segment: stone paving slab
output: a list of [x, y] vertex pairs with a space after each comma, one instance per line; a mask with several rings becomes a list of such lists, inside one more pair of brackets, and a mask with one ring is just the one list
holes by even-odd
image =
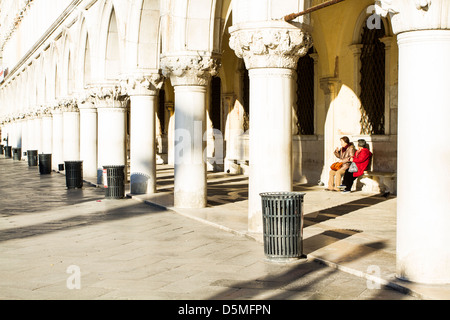
[[[0, 158], [0, 195], [7, 190], [8, 198], [0, 197], [0, 299], [97, 299], [102, 300], [119, 299], [196, 300], [265, 299], [324, 299], [328, 300], [353, 299], [359, 300], [378, 299], [417, 299], [417, 297], [382, 286], [373, 289], [367, 279], [329, 266], [312, 257], [293, 264], [277, 264], [266, 261], [262, 243], [250, 235], [238, 231], [228, 232], [239, 219], [235, 209], [246, 205], [239, 200], [234, 206], [226, 204], [226, 199], [236, 197], [240, 200], [246, 192], [235, 186], [225, 186], [224, 190], [233, 190], [231, 195], [227, 192], [212, 197], [216, 203], [210, 209], [219, 209], [221, 200], [235, 214], [229, 227], [217, 227], [216, 223], [227, 224], [224, 216], [215, 221], [215, 210], [206, 214], [199, 209], [198, 217], [186, 217], [194, 213], [182, 213], [132, 199], [105, 200], [103, 190], [86, 183], [82, 190], [65, 190], [65, 176], [56, 172], [44, 177], [21, 162]], [[314, 227], [322, 239], [313, 235], [306, 238], [316, 238], [313, 242], [338, 246], [339, 242], [362, 233], [343, 232], [339, 240], [333, 239], [335, 234], [324, 234], [319, 231], [324, 226], [315, 222]], [[217, 176], [217, 186], [228, 181], [223, 174]], [[242, 183], [246, 177], [233, 177], [235, 183]], [[224, 214], [230, 211], [218, 210]], [[210, 221], [204, 220], [205, 215]]]
[[[303, 248], [309, 259], [318, 261], [334, 268], [395, 289], [423, 299], [450, 299], [450, 285], [425, 285], [406, 282], [396, 279], [396, 196], [360, 192], [353, 192], [349, 194], [342, 194], [338, 192], [328, 192], [318, 185], [294, 185], [294, 191], [305, 192], [303, 213], [305, 220]], [[252, 238], [263, 244], [263, 236], [259, 234], [252, 234], [247, 231], [247, 197], [248, 177], [237, 175], [231, 176], [229, 180], [222, 178], [222, 173], [208, 173], [208, 206], [200, 210], [173, 208], [173, 189], [165, 188], [162, 193], [155, 195], [128, 195], [140, 201], [172, 210], [182, 215], [201, 221], [217, 228]], [[170, 167], [166, 166], [164, 172], [166, 179], [170, 172]], [[212, 186], [225, 186], [219, 193]], [[220, 183], [216, 184], [216, 176], [219, 176]]]

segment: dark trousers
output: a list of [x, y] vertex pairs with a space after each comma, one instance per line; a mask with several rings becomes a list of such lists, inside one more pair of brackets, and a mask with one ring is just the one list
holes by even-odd
[[356, 177], [353, 176], [353, 173], [349, 172], [347, 168], [343, 178], [343, 183], [345, 186], [345, 191], [351, 191], [352, 186]]

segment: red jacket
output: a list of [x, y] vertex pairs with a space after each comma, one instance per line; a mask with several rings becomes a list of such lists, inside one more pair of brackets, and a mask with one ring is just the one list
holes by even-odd
[[358, 168], [358, 171], [352, 174], [355, 178], [356, 177], [363, 175], [370, 162], [370, 161], [372, 154], [367, 148], [362, 148], [358, 150], [357, 150], [353, 158], [353, 163], [354, 161]]

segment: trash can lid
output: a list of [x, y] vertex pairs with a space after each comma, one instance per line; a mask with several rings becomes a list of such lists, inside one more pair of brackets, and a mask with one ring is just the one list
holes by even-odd
[[105, 169], [112, 168], [125, 168], [125, 165], [103, 165], [104, 170]]
[[276, 197], [283, 198], [289, 198], [302, 197], [307, 193], [301, 192], [266, 192], [258, 194], [262, 197], [271, 198], [278, 198]]

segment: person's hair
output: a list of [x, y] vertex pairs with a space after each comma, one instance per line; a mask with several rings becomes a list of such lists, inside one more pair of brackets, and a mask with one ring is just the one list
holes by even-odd
[[363, 139], [359, 139], [358, 142], [358, 147], [365, 147], [366, 145], [366, 141]]
[[350, 141], [348, 137], [346, 136], [344, 136], [339, 139], [342, 140], [347, 144], [350, 144]]

